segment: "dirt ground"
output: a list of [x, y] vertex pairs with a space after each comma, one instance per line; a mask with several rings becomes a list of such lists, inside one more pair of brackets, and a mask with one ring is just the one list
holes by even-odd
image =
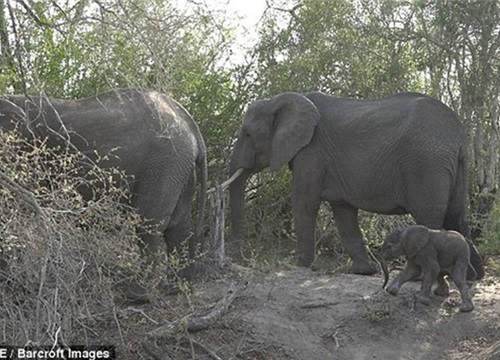
[[251, 270], [233, 265], [223, 277], [195, 285], [192, 299], [194, 307], [205, 306], [216, 300], [228, 288], [229, 278], [248, 280], [249, 284], [245, 291], [234, 301], [224, 319], [211, 329], [195, 333], [192, 338], [209, 350], [206, 356], [196, 357], [202, 359], [214, 359], [216, 354], [222, 359], [292, 359], [303, 360], [346, 359], [363, 360], [374, 359], [393, 360], [450, 360], [483, 359], [485, 351], [500, 339], [500, 281], [490, 275], [471, 286], [475, 308], [472, 313], [459, 313], [458, 308], [460, 301], [459, 293], [453, 285], [449, 298], [435, 297], [428, 307], [416, 302], [414, 295], [421, 283], [406, 283], [397, 297], [392, 296], [381, 290], [382, 276], [360, 276], [348, 274], [326, 274], [291, 266], [260, 271]]

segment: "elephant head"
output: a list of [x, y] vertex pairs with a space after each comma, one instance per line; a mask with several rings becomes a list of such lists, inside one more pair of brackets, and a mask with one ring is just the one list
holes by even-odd
[[387, 266], [386, 260], [394, 259], [400, 256], [405, 255], [407, 259], [413, 259], [423, 247], [427, 245], [430, 240], [429, 229], [423, 226], [415, 225], [416, 226], [411, 226], [404, 230], [395, 230], [387, 237], [382, 246], [379, 253], [378, 260], [380, 263], [384, 276], [384, 280], [383, 289], [386, 286], [389, 278], [389, 274]]
[[297, 93], [284, 93], [269, 99], [255, 101], [249, 106], [244, 117], [240, 133], [236, 142], [230, 164], [230, 175], [237, 179], [230, 185], [230, 194], [232, 233], [233, 240], [241, 240], [244, 218], [244, 197], [246, 180], [254, 173], [268, 167], [274, 171], [279, 169], [292, 160], [295, 155], [311, 141], [320, 115], [315, 105], [306, 97]]

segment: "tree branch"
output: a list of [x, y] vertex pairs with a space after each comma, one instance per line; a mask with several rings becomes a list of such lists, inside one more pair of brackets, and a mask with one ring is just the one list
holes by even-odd
[[42, 27], [56, 28], [57, 27], [53, 24], [49, 23], [40, 19], [28, 5], [22, 0], [16, 0], [16, 2], [20, 4], [26, 11], [30, 17], [34, 20], [36, 24]]
[[240, 295], [245, 290], [248, 285], [248, 281], [243, 281], [243, 282], [231, 284], [228, 290], [223, 298], [208, 314], [197, 317], [191, 314], [182, 319], [180, 319], [174, 322], [169, 322], [151, 331], [147, 335], [148, 337], [155, 339], [174, 336], [183, 331], [194, 332], [206, 329], [213, 325], [227, 312], [229, 307], [236, 297]]
[[22, 200], [34, 210], [36, 214], [43, 218], [45, 217], [45, 213], [38, 203], [33, 194], [15, 182], [7, 175], [2, 171], [0, 171], [0, 184], [14, 192], [18, 194]]

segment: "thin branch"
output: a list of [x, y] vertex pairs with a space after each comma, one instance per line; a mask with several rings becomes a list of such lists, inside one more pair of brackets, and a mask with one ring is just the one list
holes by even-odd
[[22, 0], [14, 0], [18, 3], [24, 8], [30, 17], [34, 20], [36, 24], [42, 27], [44, 27], [55, 28], [54, 24], [49, 23], [40, 19], [28, 5]]
[[29, 191], [25, 189], [20, 185], [15, 182], [6, 174], [2, 171], [0, 171], [0, 184], [9, 189], [13, 192], [18, 194], [22, 200], [34, 210], [36, 214], [42, 218], [45, 218], [45, 211], [41, 208], [33, 194]]
[[189, 341], [191, 344], [196, 346], [208, 354], [212, 359], [217, 360], [222, 360], [215, 352], [206, 346], [195, 340], [191, 339], [189, 339]]
[[223, 299], [206, 315], [196, 317], [192, 315], [189, 315], [184, 318], [174, 322], [169, 322], [149, 332], [147, 336], [154, 339], [174, 336], [183, 331], [194, 332], [206, 329], [213, 325], [227, 312], [229, 307], [237, 296], [238, 296], [248, 287], [248, 280], [237, 284], [231, 284]]

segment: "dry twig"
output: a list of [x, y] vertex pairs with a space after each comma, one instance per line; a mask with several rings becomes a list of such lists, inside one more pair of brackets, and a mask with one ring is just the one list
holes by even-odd
[[206, 329], [215, 324], [227, 311], [229, 307], [236, 297], [244, 291], [248, 285], [248, 281], [244, 281], [237, 284], [231, 284], [223, 299], [207, 314], [202, 316], [195, 316], [191, 314], [175, 322], [169, 322], [153, 330], [146, 335], [151, 338], [158, 338], [171, 337], [184, 331], [192, 332]]
[[46, 215], [31, 192], [25, 189], [12, 180], [9, 176], [2, 171], [0, 171], [0, 185], [2, 185], [14, 192], [18, 194], [21, 199], [34, 210], [36, 214], [43, 218]]

